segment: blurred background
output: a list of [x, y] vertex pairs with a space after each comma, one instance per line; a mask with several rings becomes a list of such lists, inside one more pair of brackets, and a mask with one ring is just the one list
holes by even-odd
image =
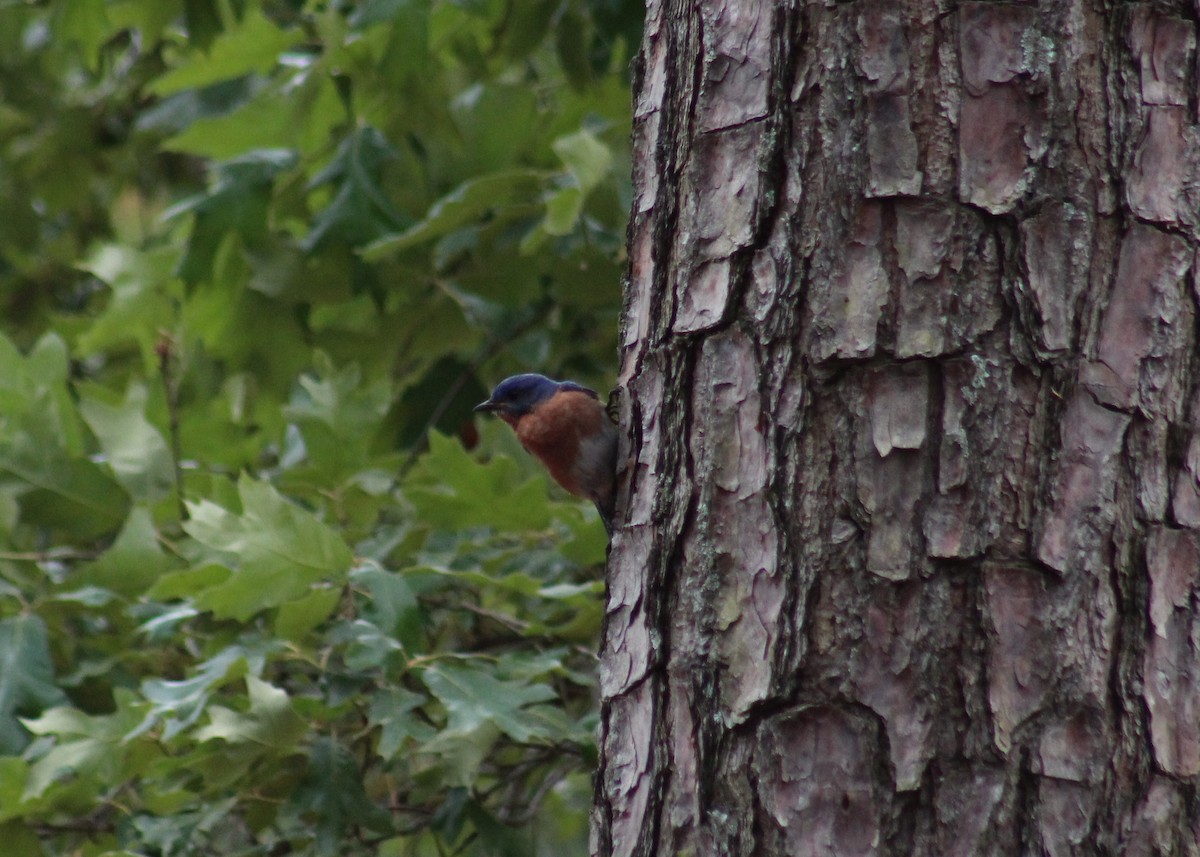
[[372, 0], [355, 3], [288, 0], [0, 0], [0, 835], [5, 855], [585, 855], [596, 713], [594, 678], [606, 536], [593, 508], [554, 487], [500, 422], [474, 419], [470, 409], [505, 375], [532, 370], [589, 384], [605, 396], [614, 378], [629, 189], [630, 68], [640, 40], [642, 5], [624, 0]]

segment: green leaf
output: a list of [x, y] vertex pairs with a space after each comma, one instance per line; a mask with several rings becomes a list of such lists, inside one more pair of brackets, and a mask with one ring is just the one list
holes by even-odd
[[489, 83], [474, 84], [463, 89], [451, 104], [451, 113], [463, 146], [462, 158], [469, 170], [468, 174], [481, 175], [506, 170], [512, 166], [529, 163], [528, 151], [543, 146], [544, 114], [539, 110], [538, 95], [527, 86], [511, 83]]
[[483, 764], [497, 742], [500, 732], [492, 721], [488, 720], [480, 723], [470, 731], [443, 729], [413, 748], [413, 753], [426, 765], [432, 766], [437, 773], [438, 780], [443, 786], [453, 788], [468, 788], [479, 778]]
[[300, 378], [292, 399], [284, 410], [285, 417], [299, 426], [305, 442], [307, 456], [322, 475], [332, 483], [342, 482], [369, 465], [370, 445], [381, 424], [391, 402], [392, 394], [390, 385], [383, 379], [376, 379], [372, 384], [364, 384], [360, 367], [353, 364], [337, 369], [325, 355], [319, 353], [315, 356], [316, 374]]
[[139, 725], [126, 735], [126, 739], [132, 739], [163, 723], [163, 739], [168, 741], [194, 724], [202, 715], [212, 693], [218, 688], [247, 674], [261, 671], [263, 660], [262, 654], [239, 646], [230, 646], [201, 664], [192, 678], [181, 680], [146, 679], [142, 684], [142, 694], [150, 704], [150, 709]]
[[130, 505], [129, 496], [101, 467], [84, 459], [61, 459], [50, 444], [38, 444], [31, 439], [26, 439], [18, 445], [0, 444], [0, 474], [16, 481], [23, 489], [20, 497], [21, 515], [27, 522], [60, 530], [82, 539], [88, 539], [114, 531], [122, 525]]
[[304, 596], [281, 605], [274, 625], [276, 633], [284, 639], [299, 641], [333, 613], [341, 599], [341, 591], [335, 588], [314, 589]]
[[566, 166], [582, 191], [586, 194], [595, 189], [604, 179], [612, 167], [613, 161], [612, 151], [587, 130], [582, 130], [573, 134], [561, 137], [554, 141], [553, 150]]
[[401, 645], [392, 637], [384, 633], [378, 626], [366, 620], [358, 619], [341, 625], [334, 634], [333, 639], [339, 646], [346, 666], [349, 670], [365, 673], [387, 669], [395, 654], [402, 651]]
[[361, 253], [366, 261], [375, 261], [445, 235], [466, 225], [479, 221], [500, 209], [520, 203], [531, 205], [536, 200], [545, 175], [528, 169], [490, 174], [466, 181], [431, 206], [425, 217], [402, 233], [385, 236], [367, 246]]
[[314, 331], [345, 331], [371, 334], [375, 333], [378, 327], [379, 315], [378, 308], [370, 296], [364, 294], [345, 302], [323, 305], [314, 309], [309, 318], [309, 324]]
[[546, 204], [546, 215], [542, 225], [545, 232], [553, 236], [561, 236], [569, 234], [575, 227], [582, 211], [583, 201], [583, 194], [578, 187], [564, 188], [548, 197]]
[[81, 266], [106, 284], [112, 292], [104, 308], [77, 340], [77, 350], [84, 355], [93, 355], [122, 347], [131, 342], [139, 346], [148, 371], [156, 367], [155, 347], [164, 330], [172, 328], [175, 316], [174, 302], [180, 296], [182, 289], [173, 272], [179, 261], [181, 251], [175, 246], [158, 247], [144, 250], [114, 243], [99, 245]]
[[315, 582], [341, 582], [350, 567], [353, 555], [342, 540], [316, 517], [281, 497], [270, 485], [244, 476], [237, 483], [243, 511], [238, 515], [208, 501], [188, 505], [190, 518], [185, 527], [186, 531], [201, 544], [236, 558], [238, 567], [229, 579], [201, 593], [196, 599], [197, 606], [222, 616], [244, 621], [260, 610], [300, 598]]
[[553, 736], [554, 731], [547, 729], [545, 716], [540, 709], [526, 706], [556, 698], [555, 692], [546, 685], [514, 681], [504, 681], [479, 668], [458, 663], [442, 662], [421, 671], [422, 681], [446, 708], [448, 715], [447, 731], [470, 732], [488, 722], [518, 742]]
[[544, 478], [538, 476], [521, 483], [519, 469], [511, 459], [499, 457], [486, 464], [479, 464], [465, 451], [460, 443], [433, 432], [429, 435], [430, 449], [404, 483], [404, 493], [421, 512], [423, 519], [436, 526], [455, 528], [485, 526], [501, 529], [543, 528], [550, 523], [550, 511], [546, 496], [547, 486]]
[[105, 12], [106, 0], [73, 0], [73, 2], [57, 5], [53, 26], [55, 37], [63, 43], [77, 42], [89, 64], [94, 67], [99, 65], [102, 44], [112, 36], [110, 25]]
[[162, 551], [149, 511], [141, 506], [131, 510], [124, 526], [111, 546], [94, 561], [83, 566], [78, 573], [78, 583], [104, 588], [128, 596], [140, 594], [156, 583], [165, 572], [178, 564]]
[[343, 141], [333, 159], [309, 184], [311, 190], [330, 183], [336, 188], [333, 199], [315, 218], [312, 229], [302, 242], [304, 249], [311, 251], [331, 240], [354, 246], [366, 244], [405, 226], [411, 221], [397, 210], [382, 187], [382, 172], [387, 165], [398, 157], [398, 153], [376, 128], [366, 127], [358, 129]]
[[[240, 829], [243, 820], [238, 814], [238, 801], [236, 797], [217, 800], [206, 800], [190, 809], [168, 809], [160, 815], [134, 811], [125, 815], [120, 826], [120, 841], [136, 844], [137, 852], [120, 852], [99, 857], [160, 857], [231, 852], [219, 846], [240, 839], [236, 831]], [[228, 754], [224, 754], [227, 768], [235, 768], [237, 764], [229, 764]], [[194, 781], [198, 771], [192, 771]]]
[[343, 103], [338, 96], [333, 81], [324, 75], [301, 75], [285, 82], [269, 83], [255, 76], [246, 79], [219, 84], [202, 91], [213, 95], [202, 99], [192, 90], [171, 97], [182, 101], [170, 114], [158, 116], [142, 115], [147, 123], [172, 121], [179, 123], [178, 132], [163, 143], [165, 149], [218, 160], [231, 159], [253, 149], [294, 148], [305, 154], [322, 151], [337, 126], [347, 119]]
[[160, 600], [170, 600], [191, 597], [227, 580], [233, 574], [227, 567], [214, 563], [208, 563], [180, 571], [163, 574], [146, 593], [147, 597]]
[[[184, 90], [161, 99], [140, 113], [135, 124], [136, 130], [160, 133], [177, 133], [200, 120], [227, 116], [244, 105], [267, 86], [267, 77], [251, 74], [242, 77], [223, 81], [199, 88]], [[236, 151], [239, 153], [259, 146], [243, 146]], [[220, 158], [232, 157], [231, 153]]]
[[49, 710], [36, 719], [22, 721], [29, 730], [38, 736], [53, 736], [56, 740], [52, 749], [38, 758], [31, 767], [24, 798], [39, 797], [58, 782], [75, 780], [91, 785], [119, 780], [130, 751], [124, 737], [141, 717], [145, 707], [126, 691], [117, 694], [118, 710], [113, 714], [91, 715], [74, 708], [62, 707]]
[[38, 340], [28, 357], [23, 357], [9, 340], [0, 335], [0, 442], [8, 441], [17, 447], [37, 446], [46, 455], [80, 456], [84, 453], [83, 433], [66, 382], [69, 371], [69, 356], [64, 342], [57, 335], [49, 334]]
[[361, 826], [377, 832], [389, 832], [392, 827], [390, 814], [372, 802], [364, 789], [357, 761], [344, 747], [332, 739], [323, 737], [315, 742], [310, 754], [308, 772], [291, 799], [300, 811], [316, 818], [316, 844], [318, 853], [324, 855], [336, 855], [348, 827]]
[[212, 48], [204, 52], [189, 52], [187, 59], [156, 79], [149, 88], [155, 94], [164, 95], [238, 77], [250, 72], [264, 73], [274, 68], [282, 52], [302, 41], [304, 37], [300, 30], [281, 30], [255, 7], [246, 13], [239, 24], [225, 30], [223, 34], [214, 40]]
[[246, 676], [249, 698], [249, 710], [244, 714], [226, 708], [209, 706], [210, 724], [194, 733], [197, 741], [219, 739], [231, 744], [253, 744], [281, 753], [291, 752], [307, 728], [307, 723], [294, 711], [287, 692], [252, 676]]
[[216, 165], [212, 184], [206, 192], [186, 198], [164, 213], [164, 218], [170, 219], [189, 212], [195, 216], [186, 252], [179, 263], [178, 274], [185, 282], [192, 284], [210, 280], [214, 273], [218, 254], [227, 235], [233, 233], [250, 246], [260, 244], [268, 238], [270, 191], [277, 176], [295, 164], [296, 156], [292, 151], [284, 149], [258, 149]]
[[19, 717], [37, 714], [51, 706], [59, 704], [66, 698], [55, 682], [46, 628], [39, 616], [23, 615], [0, 620], [0, 754], [15, 754], [20, 752], [27, 743], [27, 738], [18, 721]]
[[120, 404], [111, 404], [92, 393], [84, 396], [79, 407], [83, 417], [100, 442], [108, 463], [123, 486], [138, 500], [152, 502], [170, 495], [174, 488], [174, 465], [172, 453], [160, 432], [145, 418], [147, 391], [143, 384], [131, 384]]
[[199, 611], [190, 604], [185, 604], [158, 611], [154, 617], [140, 625], [138, 631], [145, 635], [150, 644], [160, 645], [166, 640], [172, 639], [179, 624], [198, 615]]
[[411, 737], [419, 742], [433, 737], [434, 729], [414, 712], [428, 701], [425, 697], [400, 687], [382, 689], [373, 696], [369, 712], [369, 721], [372, 726], [381, 727], [377, 753], [385, 759], [392, 759]]
[[423, 615], [415, 593], [403, 576], [377, 568], [361, 568], [354, 571], [351, 576], [351, 582], [357, 588], [365, 589], [371, 600], [362, 615], [385, 633], [396, 638], [410, 651], [418, 651], [422, 649], [424, 624]]

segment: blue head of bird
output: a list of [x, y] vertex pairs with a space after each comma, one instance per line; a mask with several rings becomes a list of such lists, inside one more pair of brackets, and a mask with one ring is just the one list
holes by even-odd
[[500, 382], [487, 400], [475, 406], [474, 410], [478, 412], [492, 412], [511, 425], [515, 425], [517, 421], [561, 390], [590, 391], [573, 382], [558, 382], [537, 373], [526, 373], [509, 377]]

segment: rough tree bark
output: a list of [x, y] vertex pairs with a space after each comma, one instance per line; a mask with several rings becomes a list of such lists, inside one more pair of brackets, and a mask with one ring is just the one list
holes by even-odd
[[1196, 8], [1189, 2], [800, 2], [651, 0], [636, 83], [631, 268], [622, 346], [622, 524], [612, 546], [602, 672], [603, 714], [593, 849], [597, 855], [1200, 854], [1200, 359], [1196, 339], [1198, 200]]

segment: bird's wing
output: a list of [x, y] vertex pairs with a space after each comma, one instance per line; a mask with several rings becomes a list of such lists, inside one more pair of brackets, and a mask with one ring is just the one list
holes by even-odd
[[581, 392], [586, 394], [598, 401], [599, 397], [596, 391], [572, 381], [564, 381], [559, 384], [559, 390], [568, 391]]

